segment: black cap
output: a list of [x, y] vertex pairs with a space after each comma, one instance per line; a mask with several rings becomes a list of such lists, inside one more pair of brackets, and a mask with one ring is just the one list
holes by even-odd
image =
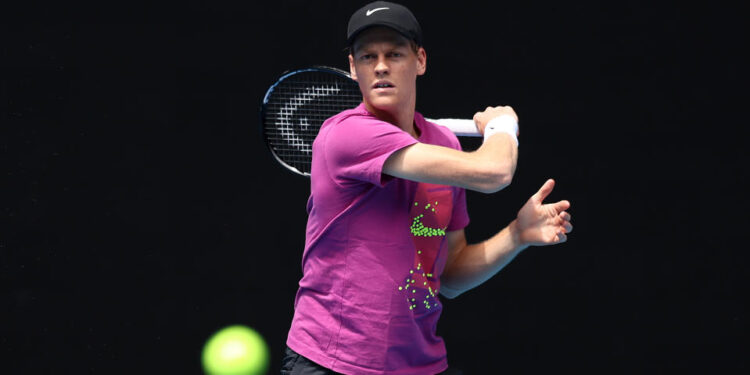
[[359, 33], [367, 28], [374, 26], [384, 26], [392, 28], [409, 39], [414, 41], [421, 46], [423, 41], [422, 32], [420, 25], [411, 11], [402, 5], [390, 2], [382, 1], [376, 1], [366, 5], [354, 12], [349, 21], [348, 26], [348, 34], [347, 43], [350, 47]]

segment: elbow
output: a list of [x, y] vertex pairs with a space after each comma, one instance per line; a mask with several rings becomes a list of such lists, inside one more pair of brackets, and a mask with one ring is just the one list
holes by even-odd
[[499, 174], [493, 178], [492, 183], [488, 192], [489, 193], [494, 193], [504, 189], [511, 184], [513, 176], [511, 172]]
[[452, 289], [443, 285], [441, 285], [440, 289], [439, 294], [449, 299], [454, 299], [463, 293], [464, 292], [454, 289]]
[[454, 299], [466, 291], [462, 284], [451, 275], [451, 269], [446, 269], [443, 274], [440, 278], [440, 283], [439, 294], [449, 299]]
[[480, 174], [483, 176], [481, 183], [477, 190], [483, 193], [495, 193], [505, 188], [511, 184], [513, 177], [514, 168], [508, 163], [494, 163], [491, 165], [487, 166], [485, 170]]

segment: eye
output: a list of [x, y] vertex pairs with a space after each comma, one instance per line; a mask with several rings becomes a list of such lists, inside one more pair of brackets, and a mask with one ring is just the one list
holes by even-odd
[[398, 51], [393, 51], [395, 52], [391, 52], [390, 55], [392, 57], [398, 58], [403, 56], [403, 54], [402, 53]]

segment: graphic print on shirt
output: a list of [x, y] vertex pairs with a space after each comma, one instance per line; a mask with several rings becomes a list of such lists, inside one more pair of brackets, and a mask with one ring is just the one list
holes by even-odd
[[449, 186], [424, 183], [419, 182], [410, 211], [411, 223], [410, 230], [415, 247], [414, 262], [402, 284], [398, 286], [398, 290], [404, 293], [409, 304], [409, 309], [421, 312], [433, 310], [440, 306], [438, 295], [440, 285], [438, 269], [444, 265], [439, 262], [445, 262], [445, 254], [439, 259], [441, 246], [445, 237], [447, 228], [451, 219], [453, 208], [453, 189]]

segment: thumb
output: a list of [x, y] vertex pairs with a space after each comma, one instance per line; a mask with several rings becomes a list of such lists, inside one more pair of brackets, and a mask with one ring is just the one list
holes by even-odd
[[538, 192], [534, 194], [533, 198], [539, 203], [543, 202], [546, 198], [552, 191], [556, 182], [552, 179], [548, 179], [539, 190]]

